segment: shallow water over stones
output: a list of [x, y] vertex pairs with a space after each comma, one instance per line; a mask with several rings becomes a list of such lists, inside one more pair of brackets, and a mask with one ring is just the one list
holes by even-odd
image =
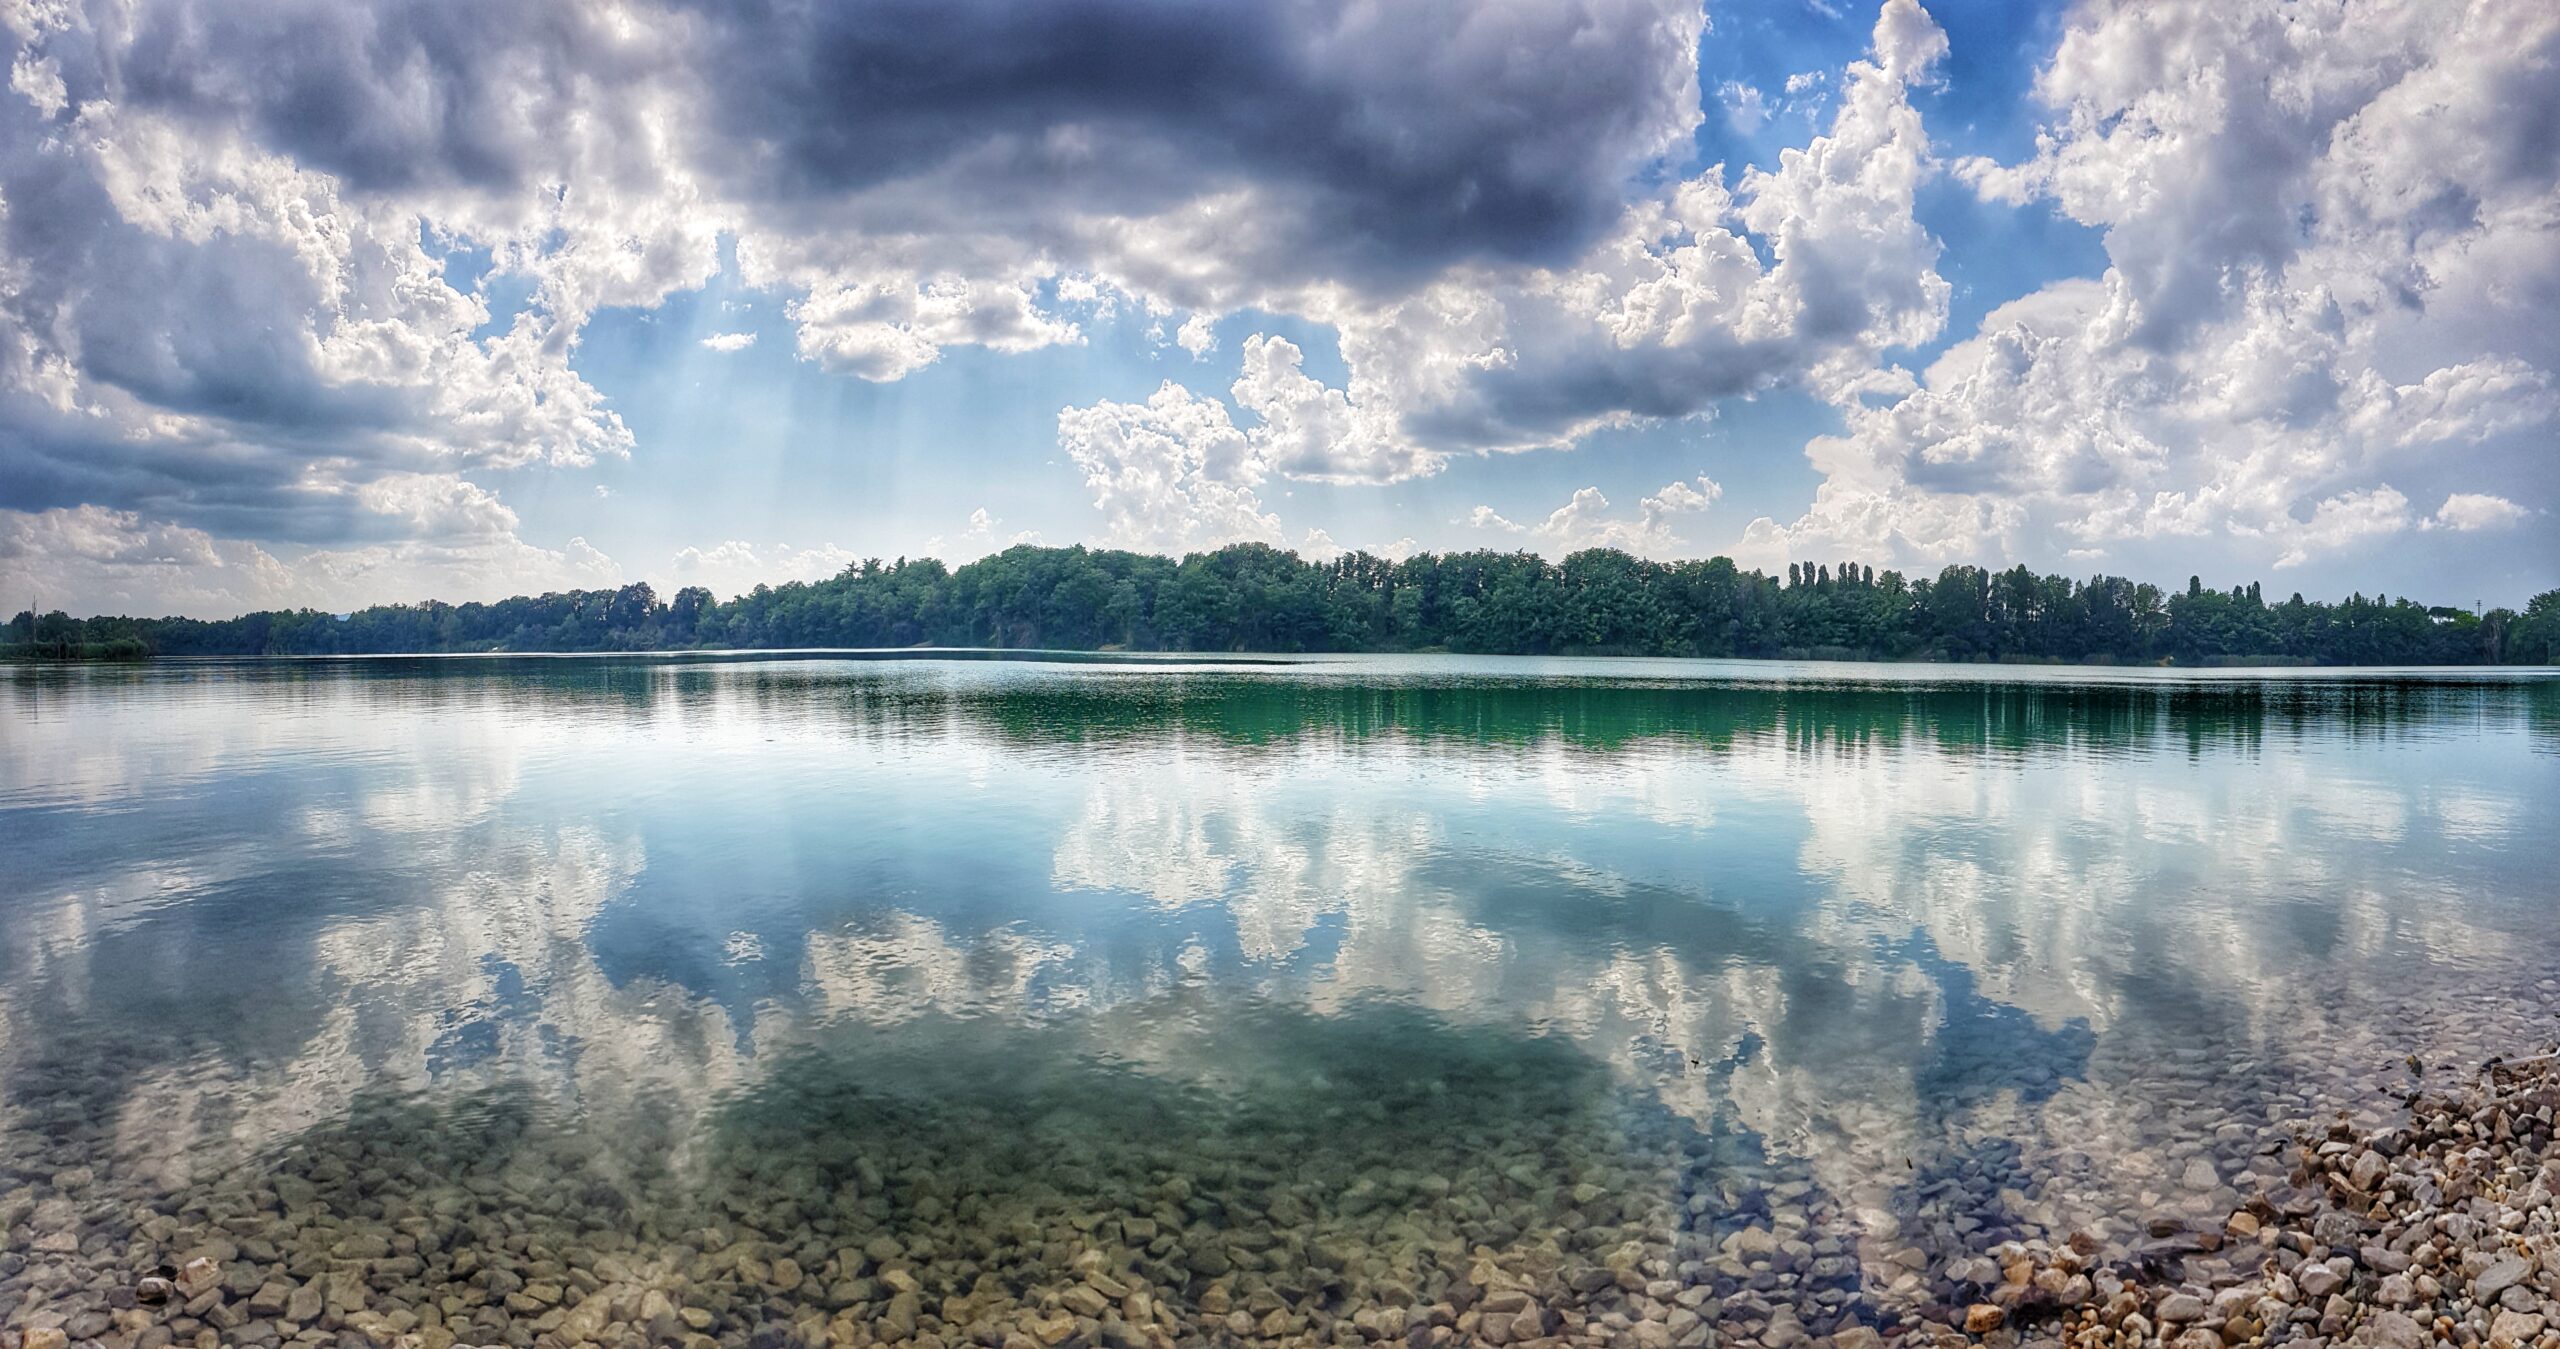
[[0, 927], [0, 1328], [66, 1343], [775, 1344], [1321, 1342], [1850, 1343], [1960, 1302], [1978, 1253], [2003, 1240], [2086, 1232], [2120, 1253], [2223, 1217], [2286, 1162], [2269, 1147], [2303, 1120], [2387, 1115], [2415, 1054], [2453, 1064], [2549, 1037], [2560, 1002], [2560, 900], [2545, 846], [2560, 822], [2560, 686], [2546, 680], [2236, 679], [1411, 658], [1244, 671], [828, 662], [399, 661], [0, 672], [0, 825], [15, 880]]

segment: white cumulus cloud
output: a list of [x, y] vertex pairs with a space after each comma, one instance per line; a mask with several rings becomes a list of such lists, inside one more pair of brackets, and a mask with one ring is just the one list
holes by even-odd
[[1701, 513], [1722, 497], [1721, 485], [1702, 474], [1693, 481], [1675, 481], [1642, 498], [1634, 518], [1613, 515], [1606, 495], [1598, 487], [1584, 487], [1543, 519], [1527, 525], [1511, 521], [1488, 506], [1475, 506], [1465, 521], [1472, 529], [1527, 537], [1545, 554], [1560, 556], [1588, 548], [1613, 548], [1642, 557], [1666, 559], [1695, 551], [1677, 534], [1676, 517]]
[[1986, 200], [2052, 207], [2103, 233], [2108, 263], [2101, 277], [2060, 281], [1995, 309], [1976, 331], [1916, 374], [1888, 368], [1845, 387], [1846, 434], [1815, 440], [1808, 454], [1824, 478], [1812, 509], [1794, 522], [1756, 521], [1745, 541], [1766, 557], [1855, 554], [1886, 560], [1986, 560], [2061, 552], [2101, 556], [2110, 544], [2220, 537], [2261, 562], [2290, 567], [2410, 526], [2406, 497], [2387, 481], [2461, 454], [2541, 435], [2556, 412], [2551, 329], [2531, 317], [2560, 297], [2560, 180], [2542, 128], [2560, 117], [2560, 12], [2545, 7], [2359, 0], [2310, 10], [2266, 0], [2209, 5], [2090, 3], [2076, 11], [2036, 87], [2052, 114], [2034, 155], [2015, 165], [1968, 159], [1957, 170]]
[[2450, 495], [2427, 523], [2428, 527], [2463, 532], [2506, 528], [2521, 523], [2534, 512], [2510, 500], [2495, 495], [2479, 493], [2455, 493]]

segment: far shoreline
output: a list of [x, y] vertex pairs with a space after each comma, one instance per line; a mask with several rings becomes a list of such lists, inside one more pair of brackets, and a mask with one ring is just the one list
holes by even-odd
[[1762, 682], [1790, 670], [1833, 682], [1870, 682], [1846, 671], [1868, 670], [1876, 683], [1898, 686], [1928, 683], [1930, 673], [1954, 675], [1957, 683], [1993, 683], [2002, 672], [2025, 677], [2017, 681], [2175, 685], [2233, 681], [2282, 683], [2340, 679], [2356, 682], [2517, 682], [2517, 677], [2560, 677], [2560, 665], [2462, 663], [2349, 665], [2278, 659], [2261, 662], [2067, 661], [2056, 659], [1951, 659], [1943, 657], [1694, 656], [1596, 652], [1488, 653], [1439, 650], [1328, 652], [1223, 652], [1049, 648], [911, 646], [905, 647], [716, 647], [636, 650], [510, 650], [56, 657], [0, 652], [0, 668], [173, 668], [266, 665], [509, 662], [733, 665], [772, 662], [920, 663], [925, 662], [1053, 665], [1174, 671], [1219, 669], [1352, 671], [1402, 662], [1450, 662], [1460, 674], [1472, 665], [1493, 676], [1506, 664], [1586, 669], [1537, 671], [1579, 677], [1703, 667], [1756, 672], [1748, 682]]

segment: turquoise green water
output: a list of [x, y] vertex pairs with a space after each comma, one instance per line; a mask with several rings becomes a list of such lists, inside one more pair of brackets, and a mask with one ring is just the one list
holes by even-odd
[[[1757, 1336], [1895, 1321], [1952, 1295], [1944, 1263], [2008, 1235], [2084, 1230], [2129, 1249], [2159, 1220], [2208, 1224], [2269, 1177], [2268, 1138], [2312, 1114], [2388, 1111], [2411, 1052], [2447, 1066], [2550, 1038], [2560, 997], [2560, 683], [2528, 676], [2283, 677], [1415, 657], [1218, 668], [911, 661], [420, 660], [0, 672], [0, 1153], [13, 1246], [68, 1223], [72, 1247], [0, 1265], [15, 1317], [81, 1300], [193, 1252], [296, 1285], [354, 1259], [374, 1286], [312, 1319], [271, 1311], [223, 1334], [288, 1340], [317, 1323], [526, 1345], [596, 1296], [597, 1338], [911, 1340], [1427, 1338], [1435, 1305], [1458, 1337]], [[516, 1305], [481, 1272], [511, 1260], [555, 1297]]]

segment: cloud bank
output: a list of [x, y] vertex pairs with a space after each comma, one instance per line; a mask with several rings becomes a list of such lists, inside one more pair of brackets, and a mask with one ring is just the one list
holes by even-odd
[[[1753, 541], [1785, 551], [1952, 559], [2064, 550], [2089, 557], [2129, 543], [2214, 537], [2252, 541], [2250, 552], [2285, 567], [2400, 533], [2428, 518], [2394, 481], [2468, 479], [2549, 445], [2560, 342], [2538, 318], [2560, 292], [2560, 145], [2546, 131], [2560, 115], [2560, 13], [2529, 6], [2357, 2], [2310, 9], [2267, 1], [2215, 5], [2083, 4], [2035, 85], [2047, 115], [2034, 155], [2014, 164], [1966, 158], [1952, 171], [1986, 201], [2049, 208], [2102, 233], [2109, 265], [2100, 277], [2059, 281], [1994, 309], [1977, 330], [1915, 373], [1892, 367], [1869, 377], [1870, 395], [1843, 405], [1847, 431], [1808, 450], [1825, 479], [1811, 511], [1790, 523], [1756, 522]], [[2522, 518], [2474, 503], [2488, 493], [2453, 491], [2433, 518], [2452, 529]]]
[[[1858, 554], [1880, 563], [2093, 555], [2207, 536], [2265, 565], [2304, 563], [2405, 533], [2448, 540], [2533, 528], [2551, 482], [2522, 469], [2560, 411], [2549, 312], [2560, 269], [2560, 14], [2532, 5], [2353, 0], [2311, 14], [2268, 0], [2206, 6], [2084, 2], [2037, 73], [2035, 148], [2004, 160], [1948, 151], [1924, 123], [1949, 40], [1916, 0], [1886, 0], [1846, 66], [1701, 87], [1709, 14], [1679, 0], [1289, 1], [1215, 12], [1168, 0], [902, 0], [859, 6], [628, 0], [608, 6], [466, 0], [11, 0], [0, 15], [0, 548], [86, 607], [199, 608], [304, 594], [319, 602], [518, 590], [623, 570], [582, 543], [534, 546], [489, 483], [652, 454], [578, 367], [582, 335], [600, 310], [657, 308], [721, 274], [780, 298], [798, 358], [845, 380], [904, 380], [963, 347], [1001, 354], [1080, 344], [1114, 305], [1162, 316], [1184, 375], [1139, 401], [1093, 398], [1058, 413], [1057, 448], [1090, 499], [1095, 540], [1176, 550], [1247, 538], [1323, 547], [1272, 509], [1279, 483], [1384, 486], [1787, 388], [1832, 408], [1838, 432], [1757, 452], [1808, 458], [1821, 483], [1801, 514], [1758, 518], [1740, 538], [1747, 560]], [[2041, 284], [1952, 335], [1944, 242], [1920, 221], [1933, 181], [2005, 210], [2058, 213], [2104, 239], [2104, 272]], [[1620, 537], [1656, 550], [1702, 546], [1662, 522], [1695, 512], [1667, 488], [1609, 534], [1592, 503], [1532, 543]], [[1771, 164], [1696, 163], [1702, 127], [1776, 131], [1821, 108]], [[1339, 376], [1268, 324], [1221, 351], [1215, 322], [1284, 315], [1336, 336]], [[711, 359], [752, 345], [744, 331], [701, 336]]]

